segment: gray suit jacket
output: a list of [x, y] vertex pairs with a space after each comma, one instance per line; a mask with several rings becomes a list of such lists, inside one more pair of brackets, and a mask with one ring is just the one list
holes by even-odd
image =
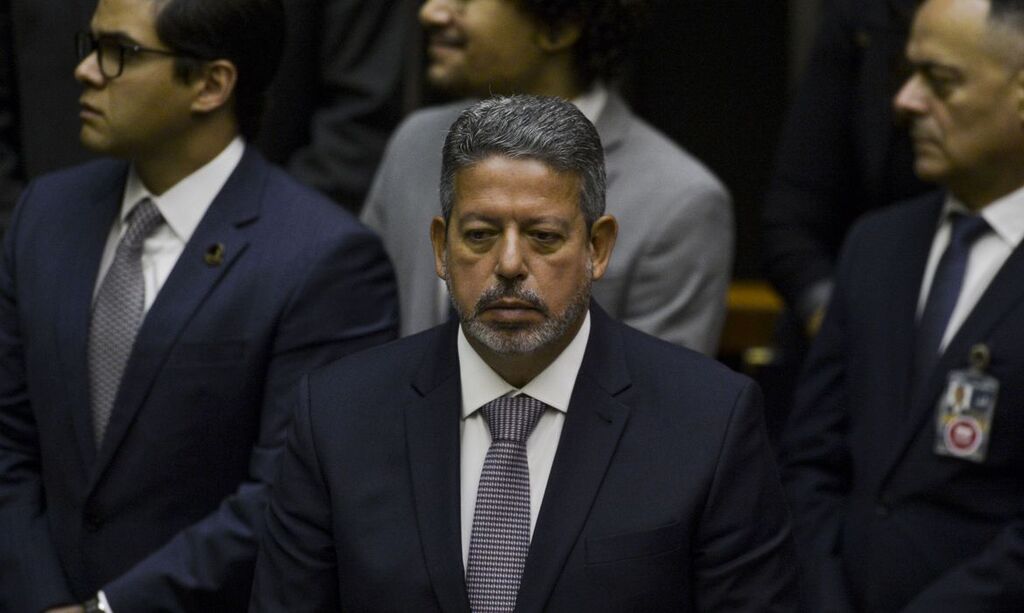
[[[633, 114], [618, 94], [611, 93], [596, 125], [604, 146], [608, 178], [607, 212], [619, 218], [620, 232], [608, 272], [593, 288], [593, 296], [610, 315], [654, 336], [712, 355], [715, 351], [724, 317], [724, 300], [732, 266], [734, 232], [731, 203], [724, 186], [698, 161]], [[448, 128], [469, 101], [426, 109], [409, 116], [392, 137], [362, 213], [363, 222], [378, 231], [395, 266], [399, 287], [402, 336], [418, 332], [440, 323], [438, 304], [439, 283], [435, 274], [429, 235], [429, 221], [440, 213], [439, 186], [442, 147]]]

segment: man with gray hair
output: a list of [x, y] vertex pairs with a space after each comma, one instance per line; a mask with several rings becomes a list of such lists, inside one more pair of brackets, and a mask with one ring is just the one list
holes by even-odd
[[860, 611], [875, 613], [982, 613], [1024, 610], [1024, 247], [1024, 0], [925, 0], [915, 15], [906, 51], [911, 73], [893, 100], [896, 111], [908, 120], [915, 153], [915, 173], [944, 189], [870, 214], [854, 227], [843, 249], [827, 314], [809, 355], [783, 441], [786, 481], [793, 504], [807, 612]]
[[314, 371], [301, 384], [300, 401], [269, 511], [254, 587], [253, 611], [399, 610], [450, 611], [793, 610], [795, 591], [789, 521], [761, 416], [760, 395], [755, 384], [695, 352], [653, 338], [612, 320], [591, 298], [591, 283], [605, 274], [617, 235], [617, 221], [605, 212], [605, 173], [602, 147], [594, 126], [571, 104], [556, 98], [520, 96], [484, 100], [461, 113], [444, 143], [440, 190], [443, 213], [430, 224], [436, 274], [447, 283], [458, 320]]

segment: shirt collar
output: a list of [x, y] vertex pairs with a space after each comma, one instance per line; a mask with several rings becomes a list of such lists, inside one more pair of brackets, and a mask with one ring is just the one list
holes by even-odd
[[[1004, 196], [983, 207], [980, 213], [999, 237], [1013, 248], [1017, 247], [1024, 238], [1024, 186]], [[970, 209], [950, 193], [946, 200], [943, 211], [943, 224], [952, 212], [970, 214]]]
[[516, 388], [500, 377], [473, 349], [459, 325], [457, 345], [462, 396], [462, 418], [468, 417], [492, 400], [507, 395], [526, 394], [561, 412], [567, 412], [574, 385], [583, 359], [590, 332], [590, 315], [589, 310], [578, 332], [569, 344], [551, 364], [521, 389]]
[[609, 93], [607, 87], [599, 80], [594, 82], [590, 89], [585, 92], [571, 101], [583, 114], [592, 124], [596, 124], [607, 103]]
[[131, 210], [141, 201], [146, 198], [152, 200], [162, 215], [167, 225], [182, 242], [188, 242], [212, 202], [234, 171], [243, 156], [245, 145], [240, 137], [236, 137], [222, 152], [209, 162], [176, 184], [160, 196], [155, 196], [144, 186], [133, 165], [129, 172], [122, 202], [120, 219], [123, 224]]

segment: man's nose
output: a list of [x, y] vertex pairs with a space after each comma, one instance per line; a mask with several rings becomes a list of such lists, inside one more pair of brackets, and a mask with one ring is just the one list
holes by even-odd
[[893, 109], [898, 116], [903, 116], [918, 115], [927, 111], [927, 98], [925, 88], [922, 82], [922, 76], [915, 74], [909, 77], [904, 83], [893, 99]]
[[99, 65], [98, 52], [95, 49], [81, 60], [75, 68], [73, 73], [75, 78], [79, 83], [96, 87], [102, 85], [105, 80]]
[[421, 7], [419, 13], [419, 18], [420, 22], [424, 27], [435, 26], [447, 26], [453, 19], [455, 8], [452, 4], [452, 0], [427, 0]]
[[496, 275], [506, 279], [518, 279], [526, 276], [527, 268], [524, 249], [521, 243], [521, 237], [517, 232], [509, 231], [503, 238], [499, 247], [498, 260], [496, 264]]

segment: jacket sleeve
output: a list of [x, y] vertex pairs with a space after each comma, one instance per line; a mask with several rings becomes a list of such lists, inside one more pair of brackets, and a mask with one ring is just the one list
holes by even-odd
[[748, 383], [734, 402], [708, 498], [700, 520], [699, 540], [694, 562], [696, 578], [696, 611], [797, 611], [797, 584], [790, 518], [763, 420], [761, 393], [754, 383]]
[[275, 476], [293, 406], [295, 385], [307, 371], [335, 359], [397, 337], [397, 300], [392, 269], [377, 238], [363, 228], [340, 237], [332, 235], [308, 269], [307, 275], [297, 280], [278, 324], [273, 355], [265, 373], [265, 392], [261, 413], [259, 439], [252, 451], [248, 479], [211, 514], [176, 535], [168, 543], [103, 588], [114, 611], [120, 613], [144, 610], [217, 610], [222, 607], [222, 594], [249, 594], [258, 543], [262, 533], [269, 483]]
[[[35, 415], [29, 400], [24, 351], [17, 301], [17, 213], [5, 238], [3, 260], [0, 270], [0, 612], [36, 612], [55, 605], [74, 602], [49, 530], [42, 478], [41, 449]], [[16, 211], [20, 213], [31, 196], [31, 187], [24, 195]]]
[[319, 102], [309, 119], [309, 140], [292, 154], [286, 165], [293, 175], [327, 194], [351, 211], [358, 212], [384, 150], [389, 135], [401, 118], [402, 106], [401, 93], [411, 36], [415, 26], [413, 14], [404, 0], [379, 0], [372, 2], [349, 0], [331, 0], [324, 2], [318, 22], [303, 26], [320, 33], [316, 62], [318, 66]]
[[859, 191], [858, 163], [851, 118], [858, 99], [856, 83], [860, 60], [847, 14], [849, 1], [829, 2], [800, 85], [788, 113], [776, 155], [776, 164], [762, 213], [763, 248], [766, 273], [788, 304], [804, 317], [808, 315], [801, 307], [804, 298], [817, 284], [831, 280], [837, 248], [850, 221], [854, 204], [850, 201]]
[[250, 608], [251, 612], [274, 612], [287, 610], [296, 612], [335, 611], [341, 609], [338, 602], [337, 569], [331, 525], [331, 506], [313, 435], [313, 426], [309, 405], [308, 380], [304, 379], [301, 386], [298, 408], [289, 433], [287, 448], [267, 511], [266, 526], [257, 564]]
[[687, 347], [711, 356], [715, 355], [724, 321], [726, 296], [731, 275], [735, 240], [731, 200], [725, 189], [715, 182], [701, 180], [676, 193], [662, 195], [669, 206], [658, 227], [658, 232], [648, 238], [628, 281], [628, 290], [624, 296], [620, 320], [631, 326], [667, 341]]
[[[794, 516], [794, 532], [802, 574], [802, 595], [804, 610], [820, 612], [853, 610], [842, 573], [838, 553], [840, 533], [850, 485], [850, 458], [846, 440], [848, 419], [845, 383], [847, 351], [847, 330], [844, 285], [840, 282], [830, 304], [820, 331], [813, 343], [796, 392], [793, 410], [788, 420], [782, 443], [783, 479]], [[845, 253], [839, 262], [841, 271], [847, 258]]]

